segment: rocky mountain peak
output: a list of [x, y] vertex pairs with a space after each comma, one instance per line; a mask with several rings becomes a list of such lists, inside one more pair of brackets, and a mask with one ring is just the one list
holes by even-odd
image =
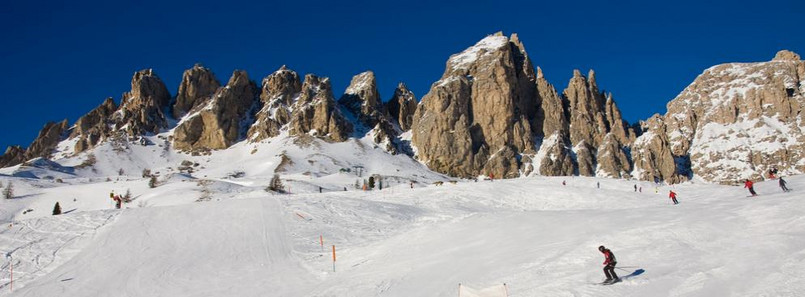
[[201, 64], [196, 64], [190, 69], [185, 70], [177, 94], [175, 103], [173, 107], [173, 116], [178, 119], [194, 107], [200, 104], [213, 95], [220, 86], [220, 84], [211, 70], [202, 66]]
[[4, 154], [0, 158], [0, 168], [17, 165], [26, 161], [25, 153], [25, 149], [20, 146], [8, 146]]
[[191, 110], [191, 115], [183, 119], [175, 130], [174, 137], [174, 145], [177, 149], [187, 151], [202, 151], [212, 149], [223, 149], [227, 148], [243, 137], [249, 125], [248, 121], [251, 117], [254, 108], [257, 102], [258, 88], [245, 71], [235, 70], [230, 78], [226, 86], [218, 89], [213, 96], [204, 103]]
[[386, 110], [387, 109], [392, 119], [396, 120], [401, 130], [406, 131], [410, 129], [413, 121], [413, 116], [417, 106], [417, 101], [413, 92], [409, 90], [404, 83], [400, 82], [395, 90], [394, 94], [387, 104]]
[[112, 116], [118, 108], [113, 99], [110, 97], [105, 99], [103, 103], [80, 118], [76, 122], [70, 138], [78, 138], [74, 147], [74, 152], [79, 153], [91, 148], [111, 135], [111, 127], [114, 123], [110, 120]]
[[310, 134], [330, 140], [335, 141], [343, 141], [347, 139], [352, 130], [352, 126], [344, 117], [341, 113], [334, 99], [330, 83], [329, 78], [325, 77], [321, 77], [311, 74], [307, 74], [302, 85], [301, 95], [292, 108], [290, 128], [290, 135]]
[[373, 127], [384, 118], [384, 111], [381, 103], [381, 99], [377, 88], [375, 74], [371, 71], [366, 71], [353, 77], [350, 84], [338, 102], [358, 117], [360, 121], [368, 127]]
[[791, 51], [787, 50], [781, 50], [776, 53], [776, 54], [772, 61], [800, 61], [801, 57], [797, 54]]
[[139, 136], [148, 133], [157, 133], [163, 128], [167, 128], [167, 122], [164, 112], [168, 107], [171, 97], [167, 89], [161, 79], [154, 73], [152, 69], [145, 69], [135, 73], [131, 81], [131, 91], [124, 94], [119, 112], [115, 114], [115, 120], [117, 129], [124, 129], [129, 136]]
[[283, 126], [290, 123], [292, 110], [293, 100], [298, 97], [302, 89], [302, 83], [297, 73], [283, 65], [282, 67], [267, 77], [263, 79], [260, 97], [263, 104], [262, 109], [257, 113], [255, 123], [250, 129], [248, 133], [249, 140], [255, 142], [268, 138], [278, 136]]
[[530, 122], [534, 117], [534, 100], [536, 92], [535, 75], [523, 47], [512, 42], [502, 34], [494, 34], [484, 38], [474, 45], [448, 59], [445, 71], [441, 79], [433, 84], [418, 106], [413, 119], [412, 142], [418, 149], [416, 156], [434, 170], [456, 176], [469, 177], [481, 174], [492, 174], [498, 177], [518, 177], [521, 164], [517, 158], [506, 157], [534, 151]]

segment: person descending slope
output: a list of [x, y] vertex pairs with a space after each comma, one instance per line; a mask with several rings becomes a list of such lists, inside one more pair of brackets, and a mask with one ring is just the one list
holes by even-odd
[[674, 191], [670, 190], [669, 193], [669, 198], [673, 201], [674, 205], [679, 204], [679, 203], [676, 198], [676, 193]]
[[752, 196], [757, 196], [757, 194], [754, 190], [753, 187], [753, 183], [751, 180], [747, 179], [745, 182], [745, 188], [748, 188], [751, 195]]
[[787, 183], [780, 175], [779, 180], [779, 185], [784, 192], [788, 192], [791, 190], [787, 188]]
[[602, 284], [610, 284], [615, 283], [620, 281], [620, 279], [617, 275], [614, 270], [617, 263], [616, 259], [613, 253], [602, 245], [598, 248], [600, 252], [604, 254], [605, 260], [603, 263], [605, 266], [603, 270], [607, 279]]

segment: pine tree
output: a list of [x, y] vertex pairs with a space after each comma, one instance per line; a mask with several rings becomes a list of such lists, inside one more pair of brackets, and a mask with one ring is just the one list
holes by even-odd
[[10, 199], [14, 197], [13, 185], [9, 180], [9, 182], [3, 191], [3, 195], [6, 199]]
[[121, 176], [125, 173], [123, 168], [120, 168], [118, 172], [119, 175]]
[[131, 195], [130, 189], [127, 189], [125, 194], [122, 198], [122, 201], [126, 203], [127, 203], [131, 202], [132, 198], [132, 193]]
[[53, 215], [60, 215], [62, 213], [61, 208], [58, 201], [56, 203], [53, 210]]
[[369, 178], [369, 182], [368, 186], [370, 189], [374, 189], [375, 185], [375, 180], [374, 176], [370, 176]]
[[157, 185], [157, 180], [156, 176], [151, 176], [151, 178], [149, 180], [149, 184], [148, 184], [150, 188], [155, 188]]

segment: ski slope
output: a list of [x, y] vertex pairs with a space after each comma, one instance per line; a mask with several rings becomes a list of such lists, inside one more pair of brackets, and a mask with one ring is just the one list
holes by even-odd
[[[75, 211], [57, 217], [45, 214], [59, 194], [80, 187], [80, 191], [107, 193], [109, 182], [53, 186], [19, 185], [30, 197], [8, 201], [2, 207], [12, 225], [0, 230], [0, 249], [14, 258], [5, 257], [0, 274], [0, 296], [445, 296], [456, 296], [459, 283], [476, 289], [506, 283], [511, 296], [799, 296], [805, 289], [805, 205], [799, 192], [805, 185], [805, 176], [786, 177], [794, 192], [782, 193], [775, 180], [755, 183], [760, 197], [748, 197], [745, 188], [692, 183], [656, 187], [649, 183], [598, 178], [540, 177], [410, 187], [404, 183], [378, 191], [313, 191], [277, 196], [263, 191], [264, 185], [234, 179], [217, 181], [211, 201], [196, 202], [195, 182], [178, 179], [143, 194], [154, 203], [112, 211], [108, 198], [75, 206]], [[603, 257], [596, 249], [603, 244], [616, 253], [622, 283], [601, 287]], [[14, 292], [9, 289], [9, 263], [14, 261]], [[679, 205], [672, 205], [666, 194], [671, 189], [678, 193]], [[309, 182], [337, 189], [342, 181], [329, 185], [315, 179]], [[40, 204], [34, 212], [23, 215], [16, 211]], [[332, 245], [338, 254], [333, 272]], [[170, 201], [161, 207], [158, 196]], [[643, 188], [641, 193], [633, 191], [635, 184]]]

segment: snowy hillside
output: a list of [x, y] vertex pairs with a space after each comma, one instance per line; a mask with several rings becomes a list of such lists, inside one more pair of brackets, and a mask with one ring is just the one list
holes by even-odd
[[[631, 181], [599, 178], [541, 177], [429, 185], [425, 180], [437, 180], [439, 176], [425, 176], [417, 183], [391, 181], [383, 190], [361, 191], [347, 185], [355, 181], [354, 173], [303, 174], [316, 168], [345, 166], [327, 163], [328, 156], [311, 157], [312, 163], [290, 165], [292, 194], [272, 194], [264, 190], [276, 165], [260, 163], [251, 158], [253, 147], [245, 146], [217, 153], [229, 154], [220, 165], [202, 155], [191, 159], [201, 164], [195, 173], [166, 175], [167, 167], [187, 156], [174, 154], [165, 158], [160, 187], [147, 188], [147, 179], [137, 176], [111, 176], [108, 182], [102, 174], [108, 170], [117, 174], [116, 164], [101, 165], [96, 177], [64, 178], [62, 184], [53, 180], [0, 176], [4, 188], [12, 181], [18, 198], [2, 201], [3, 226], [0, 230], [0, 248], [6, 256], [0, 267], [0, 296], [457, 296], [458, 284], [478, 289], [505, 283], [510, 296], [798, 296], [805, 288], [805, 205], [797, 193], [805, 186], [803, 176], [786, 177], [795, 192], [783, 194], [774, 180], [755, 184], [760, 197], [749, 197], [743, 188], [685, 183], [671, 187]], [[603, 243], [616, 254], [622, 283], [601, 287], [603, 256], [595, 249]], [[136, 200], [115, 211], [107, 192], [122, 192], [129, 188]], [[344, 142], [331, 149], [346, 158], [357, 145]], [[400, 176], [426, 175], [412, 163]], [[679, 194], [680, 205], [672, 205], [666, 196], [671, 188]], [[66, 214], [51, 217], [50, 213], [57, 200]], [[155, 166], [154, 160], [140, 160], [139, 166]], [[243, 176], [219, 177], [242, 169]], [[381, 164], [363, 164], [377, 173]], [[365, 161], [365, 155], [355, 154], [354, 162]], [[10, 271], [12, 262], [14, 281], [11, 294]], [[17, 167], [16, 173], [37, 171]], [[335, 266], [332, 260], [333, 244], [337, 255]], [[287, 154], [305, 154], [304, 148]], [[254, 156], [268, 150], [260, 146]]]

